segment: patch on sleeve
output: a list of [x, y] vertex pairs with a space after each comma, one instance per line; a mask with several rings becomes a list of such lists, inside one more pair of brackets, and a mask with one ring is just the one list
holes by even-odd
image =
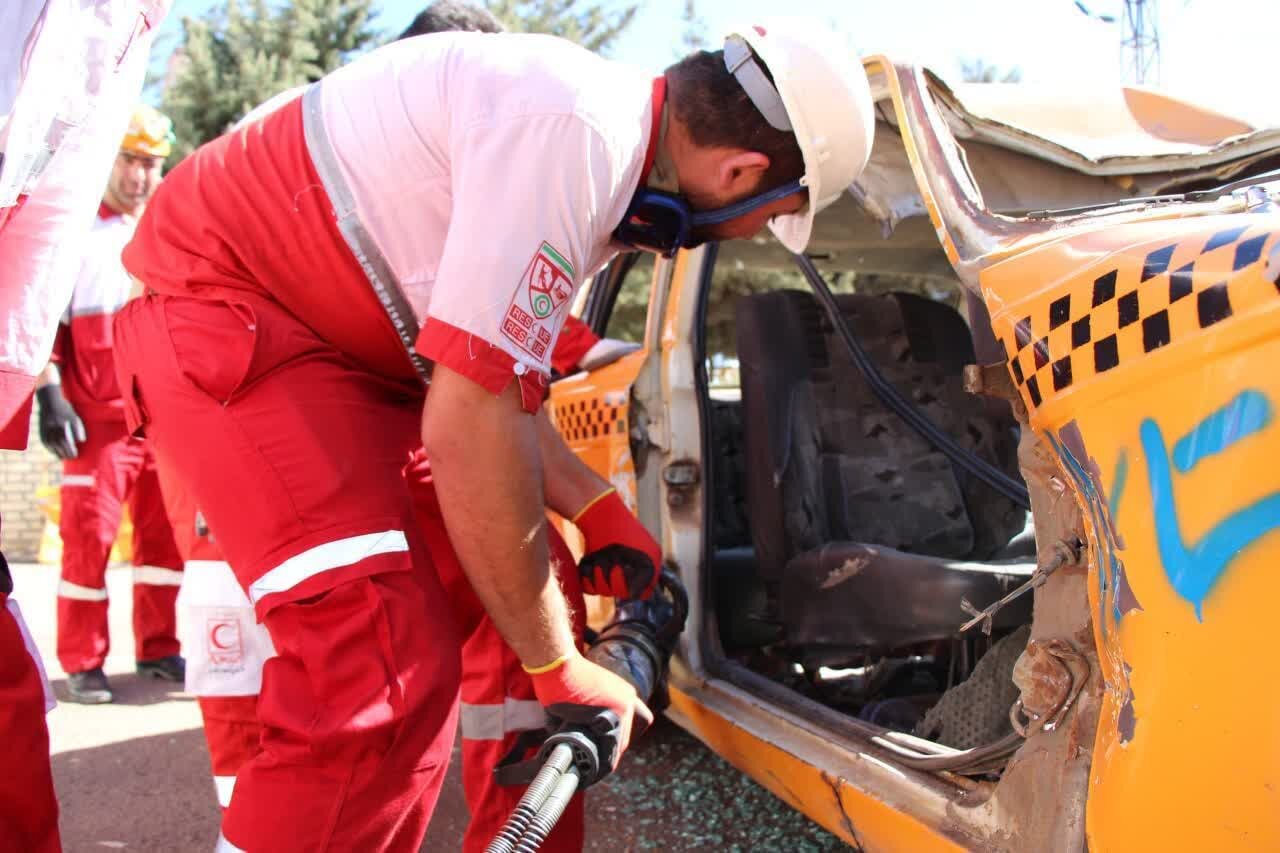
[[543, 242], [526, 269], [524, 276], [507, 309], [501, 328], [502, 335], [539, 361], [545, 360], [566, 307], [571, 300], [574, 290], [574, 272], [570, 263], [547, 242]]

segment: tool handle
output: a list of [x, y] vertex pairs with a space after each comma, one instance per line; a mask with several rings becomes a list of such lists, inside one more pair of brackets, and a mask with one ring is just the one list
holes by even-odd
[[573, 749], [568, 744], [558, 744], [551, 750], [511, 816], [496, 836], [486, 848], [485, 853], [513, 853], [529, 826], [536, 818], [563, 778], [571, 772], [575, 790], [577, 786], [578, 775], [573, 766]]
[[530, 822], [515, 847], [514, 853], [534, 853], [550, 834], [579, 787], [579, 778], [575, 769], [571, 767], [558, 779], [541, 807]]

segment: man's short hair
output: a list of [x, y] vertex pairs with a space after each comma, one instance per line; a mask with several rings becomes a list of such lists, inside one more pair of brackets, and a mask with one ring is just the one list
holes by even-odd
[[[757, 191], [764, 192], [798, 179], [805, 174], [803, 157], [793, 132], [776, 130], [769, 124], [725, 65], [723, 51], [697, 51], [665, 71], [672, 114], [686, 127], [693, 143], [701, 147], [735, 147], [764, 153], [771, 162], [762, 179]], [[764, 71], [772, 83], [772, 76], [766, 67]]]
[[492, 13], [482, 7], [452, 0], [437, 0], [421, 12], [397, 39], [402, 39], [425, 34], [454, 31], [471, 31], [489, 33], [505, 32], [505, 28]]

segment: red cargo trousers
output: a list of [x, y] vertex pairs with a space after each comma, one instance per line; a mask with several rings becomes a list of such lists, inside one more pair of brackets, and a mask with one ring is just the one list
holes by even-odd
[[57, 606], [57, 656], [62, 667], [68, 674], [102, 667], [109, 650], [108, 601], [105, 576], [109, 555], [121, 521], [124, 502], [128, 500], [133, 524], [133, 624], [136, 660], [152, 660], [179, 653], [179, 642], [176, 635], [175, 602], [181, 578], [181, 561], [166, 514], [152, 455], [145, 443], [128, 435], [123, 422], [97, 421], [86, 423], [86, 441], [80, 445], [78, 457], [63, 462], [60, 521], [63, 554]]
[[278, 650], [264, 667], [258, 715], [263, 728], [260, 753], [240, 770], [217, 849], [259, 851], [416, 851], [443, 781], [457, 720], [459, 645], [449, 608], [416, 520], [401, 468], [419, 441], [421, 391], [381, 378], [332, 348], [276, 303], [252, 294], [228, 291], [222, 299], [148, 295], [129, 303], [115, 318], [116, 364], [131, 427], [144, 429], [160, 462], [190, 490]]
[[[418, 506], [418, 519], [454, 613], [463, 642], [460, 722], [464, 789], [471, 816], [463, 842], [463, 853], [482, 853], [514, 810], [526, 787], [500, 786], [494, 778], [494, 768], [508, 755], [523, 732], [545, 726], [545, 711], [536, 699], [530, 679], [519, 660], [496, 629], [464, 575], [449, 540], [430, 478], [430, 465], [420, 450], [404, 472]], [[576, 564], [567, 545], [554, 527], [547, 526], [550, 559], [573, 614], [575, 635], [581, 643], [585, 625], [585, 606]], [[584, 846], [584, 796], [580, 793], [573, 798], [540, 850], [546, 853], [580, 853]]]

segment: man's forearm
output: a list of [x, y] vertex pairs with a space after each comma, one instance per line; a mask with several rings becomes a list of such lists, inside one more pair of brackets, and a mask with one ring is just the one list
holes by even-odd
[[578, 457], [568, 446], [543, 411], [537, 414], [538, 437], [543, 469], [545, 505], [567, 519], [572, 519], [579, 511], [612, 485], [583, 462]]
[[36, 388], [38, 389], [50, 384], [60, 384], [60, 374], [57, 366], [51, 361], [42, 372], [36, 377]]
[[538, 421], [520, 410], [519, 390], [514, 384], [498, 397], [459, 375], [437, 364], [423, 419], [423, 441], [432, 465], [432, 473], [444, 520], [464, 572], [502, 635], [524, 664], [536, 667], [560, 658], [575, 647], [564, 597], [549, 567]]

